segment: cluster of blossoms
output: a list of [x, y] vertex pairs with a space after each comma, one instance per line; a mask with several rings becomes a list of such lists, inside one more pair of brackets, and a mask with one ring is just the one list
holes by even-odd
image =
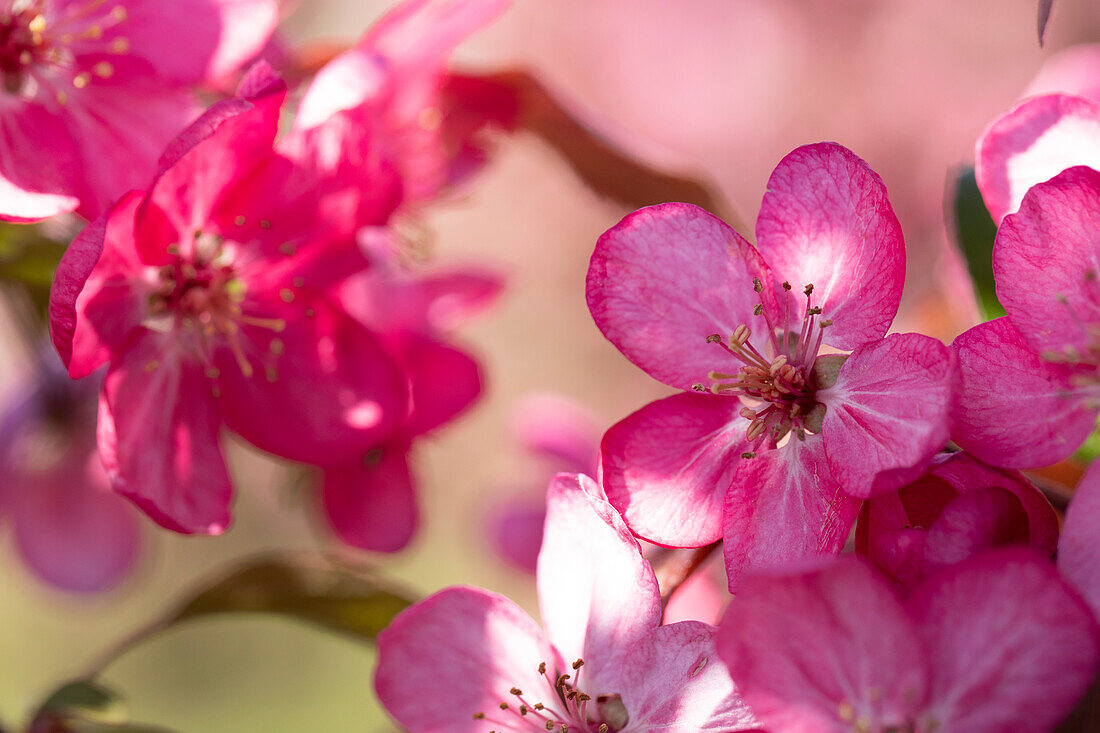
[[[978, 144], [977, 181], [998, 226], [991, 264], [1005, 316], [973, 327], [948, 346], [925, 334], [890, 333], [905, 281], [905, 242], [882, 179], [852, 151], [831, 142], [799, 147], [780, 161], [767, 183], [752, 243], [699, 205], [666, 203], [637, 210], [598, 238], [585, 281], [588, 309], [601, 332], [631, 363], [678, 392], [641, 407], [598, 439], [582, 409], [544, 398], [533, 405], [520, 441], [558, 470], [542, 502], [538, 485], [493, 519], [500, 554], [537, 577], [542, 628], [508, 598], [472, 587], [447, 588], [403, 611], [379, 637], [375, 689], [387, 711], [413, 733], [699, 731], [978, 733], [1051, 730], [1073, 710], [1100, 671], [1100, 467], [1087, 471], [1064, 519], [1025, 473], [1070, 456], [1096, 427], [1100, 405], [1100, 101], [1066, 93], [1032, 97], [991, 125]], [[103, 380], [72, 384], [43, 365], [0, 420], [0, 510], [28, 564], [53, 584], [78, 592], [108, 588], [133, 567], [140, 542], [134, 514], [106, 490], [112, 488], [165, 528], [184, 534], [220, 534], [231, 525], [234, 488], [222, 446], [226, 430], [276, 457], [310, 466], [320, 504], [339, 539], [361, 549], [394, 552], [408, 545], [419, 522], [410, 454], [416, 441], [464, 413], [482, 391], [481, 367], [451, 340], [456, 325], [492, 304], [502, 287], [501, 276], [480, 266], [410, 270], [399, 224], [462, 184], [489, 157], [489, 129], [513, 130], [522, 118], [522, 92], [501, 78], [453, 74], [446, 63], [456, 44], [506, 11], [508, 0], [409, 0], [320, 70], [288, 117], [288, 85], [263, 57], [279, 15], [275, 0], [180, 0], [169, 12], [146, 0], [0, 0], [0, 74], [7, 103], [1, 106], [0, 217], [23, 222], [69, 213], [89, 220], [59, 262], [49, 301], [50, 338], [70, 377]], [[685, 605], [686, 581], [720, 544], [728, 594]], [[199, 112], [196, 91], [212, 92], [240, 75], [237, 92]], [[178, 13], [196, 31], [193, 44], [167, 42]], [[25, 156], [47, 148], [57, 160], [53, 167], [29, 166]], [[661, 572], [672, 556], [688, 557], [680, 578]]]
[[[715, 216], [693, 205], [665, 204], [636, 211], [599, 239], [588, 270], [587, 302], [598, 327], [625, 356], [654, 377], [683, 392], [647, 405], [607, 430], [601, 443], [596, 477], [562, 473], [552, 482], [537, 570], [544, 634], [505, 598], [471, 588], [446, 589], [402, 614], [381, 637], [376, 689], [387, 709], [410, 731], [580, 731], [731, 730], [959, 733], [1054, 729], [1080, 700], [1100, 669], [1100, 633], [1096, 613], [1097, 471], [1087, 474], [1059, 538], [1058, 514], [1040, 490], [1013, 467], [1042, 465], [1072, 452], [1096, 421], [1095, 317], [1094, 280], [1100, 173], [1077, 167], [1030, 189], [1020, 210], [1002, 223], [993, 256], [999, 291], [1009, 315], [964, 334], [950, 347], [920, 334], [887, 334], [900, 302], [905, 262], [903, 238], [880, 178], [859, 158], [839, 145], [824, 143], [797, 149], [781, 161], [768, 182], [753, 246]], [[732, 599], [717, 626], [662, 617], [658, 586], [638, 540], [704, 552], [720, 540]], [[421, 705], [424, 690], [443, 705]]]

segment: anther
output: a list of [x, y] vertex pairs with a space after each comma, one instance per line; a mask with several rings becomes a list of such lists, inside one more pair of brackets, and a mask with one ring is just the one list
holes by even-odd
[[498, 707], [502, 710], [508, 710], [509, 708], [508, 704], [505, 702], [501, 702]]
[[792, 287], [788, 281], [784, 281], [782, 284], [782, 288], [786, 291], [791, 291]]
[[739, 412], [740, 416], [746, 419], [753, 420], [757, 419], [757, 413], [752, 409], [747, 407], [743, 407]]
[[477, 712], [472, 715], [474, 720], [481, 720], [485, 718], [485, 716], [484, 712]]
[[577, 659], [577, 660], [573, 662], [571, 666], [575, 670], [579, 669], [584, 664], [583, 659]]
[[804, 289], [804, 293], [806, 296], [810, 296], [814, 289], [814, 287], [812, 283], [811, 284], [807, 284]]
[[693, 391], [700, 392], [706, 392], [706, 387], [701, 383], [694, 383], [691, 387]]
[[762, 293], [763, 289], [762, 283], [758, 277], [753, 277], [753, 288], [756, 293]]
[[517, 696], [521, 696], [523, 694], [521, 689], [520, 689], [516, 687], [512, 687], [510, 690], [510, 694]]
[[754, 315], [758, 316], [763, 313], [763, 304], [758, 304], [754, 306], [753, 311]]
[[822, 312], [822, 308], [819, 306], [815, 306], [807, 308], [807, 315], [818, 315]]
[[722, 341], [722, 337], [717, 333], [713, 333], [706, 337], [706, 343], [718, 343]]
[[546, 663], [544, 662], [540, 662], [538, 669], [539, 674], [545, 674], [546, 670]]
[[756, 454], [755, 452], [750, 451], [746, 452], [743, 452], [740, 457], [746, 460], [750, 459], [755, 458]]

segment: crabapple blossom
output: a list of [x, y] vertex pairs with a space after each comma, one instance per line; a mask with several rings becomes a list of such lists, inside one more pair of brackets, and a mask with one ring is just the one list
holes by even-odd
[[1096, 541], [1100, 535], [1100, 464], [1094, 463], [1085, 473], [1078, 485], [1066, 514], [1058, 547], [1058, 566], [1064, 576], [1081, 593], [1091, 606], [1096, 616], [1100, 620], [1100, 544]]
[[723, 665], [717, 663], [712, 626], [692, 621], [661, 626], [661, 603], [656, 579], [631, 533], [591, 479], [582, 475], [559, 474], [549, 488], [546, 526], [538, 571], [539, 596], [545, 631], [509, 599], [474, 587], [448, 587], [405, 611], [379, 636], [375, 688], [384, 707], [411, 733], [449, 733], [497, 731], [572, 731], [576, 733], [759, 730], [760, 724], [741, 702]]
[[1100, 248], [1094, 220], [1100, 215], [1100, 172], [1079, 165], [1029, 189], [1017, 213], [1006, 216], [997, 233], [992, 256], [997, 295], [1008, 315], [977, 326], [960, 335], [952, 345], [958, 356], [961, 386], [954, 401], [954, 440], [975, 457], [999, 467], [1026, 468], [1051, 464], [1072, 454], [1093, 429], [1100, 406], [1100, 315], [1096, 309], [1100, 291], [1096, 261]]
[[1058, 517], [1050, 503], [1034, 485], [1020, 473], [991, 467], [963, 452], [939, 455], [925, 474], [896, 492], [871, 499], [865, 503], [856, 529], [856, 550], [905, 590], [911, 590], [921, 581], [943, 568], [992, 547], [1008, 545], [1028, 546], [1044, 557], [1051, 557], [1056, 549], [1058, 534]]
[[191, 89], [236, 69], [257, 54], [273, 31], [278, 19], [278, 3], [274, 0], [0, 0], [0, 118], [3, 122], [0, 147], [0, 219], [28, 222], [75, 210], [93, 220], [129, 189], [146, 186], [154, 173], [161, 150], [200, 112]]
[[719, 627], [718, 649], [744, 698], [771, 733], [888, 733], [899, 730], [914, 733], [1047, 733], [1067, 715], [1091, 683], [1100, 659], [1100, 632], [1085, 602], [1063, 582], [1051, 563], [1027, 551], [1013, 547], [975, 556], [930, 577], [904, 601], [867, 565], [854, 558], [838, 558], [817, 566], [746, 578]]
[[373, 335], [340, 307], [331, 292], [340, 280], [368, 266], [354, 242], [362, 178], [313, 178], [312, 171], [272, 149], [286, 86], [261, 63], [243, 80], [239, 96], [216, 104], [180, 136], [163, 156], [159, 175], [148, 192], [132, 192], [77, 237], [61, 261], [50, 296], [52, 341], [75, 378], [109, 364], [100, 403], [98, 443], [114, 486], [164, 526], [182, 532], [218, 533], [228, 525], [231, 486], [218, 441], [223, 424], [265, 451], [294, 460], [323, 464], [349, 459], [390, 434], [404, 415], [407, 395], [401, 372]]
[[[886, 334], [899, 304], [904, 276], [904, 243], [882, 181], [862, 160], [840, 145], [824, 143], [796, 148], [772, 173], [757, 223], [757, 247], [751, 246], [725, 223], [694, 205], [666, 204], [637, 211], [600, 237], [586, 279], [589, 309], [602, 332], [621, 352], [650, 375], [686, 392], [651, 403], [612, 427], [602, 439], [599, 476], [610, 499], [636, 534], [656, 544], [697, 548], [722, 538], [731, 589], [745, 568], [838, 551], [845, 545], [862, 499], [895, 490], [919, 476], [947, 441], [954, 368], [953, 353], [936, 340], [919, 334]], [[826, 345], [850, 354], [825, 353]]]

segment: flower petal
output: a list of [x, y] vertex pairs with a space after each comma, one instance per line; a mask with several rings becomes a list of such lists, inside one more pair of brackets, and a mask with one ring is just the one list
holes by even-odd
[[611, 502], [621, 513], [633, 532], [650, 542], [677, 547], [699, 547], [718, 540], [722, 532], [722, 510], [732, 474], [742, 454], [752, 448], [745, 438], [746, 421], [737, 414], [742, 404], [735, 398], [688, 393], [654, 401], [611, 427], [604, 436], [600, 450], [599, 479]]
[[[468, 354], [440, 341], [412, 336], [399, 339], [398, 358], [408, 379], [412, 405], [411, 412], [402, 430], [406, 436], [422, 435], [453, 420], [470, 408], [481, 394], [482, 378], [479, 364]], [[387, 341], [393, 347], [394, 338]]]
[[358, 461], [323, 467], [322, 493], [324, 510], [330, 525], [343, 542], [361, 549], [378, 552], [398, 552], [409, 543], [419, 522], [414, 483], [407, 460], [406, 447], [400, 444], [390, 444], [374, 448]]
[[1064, 576], [1084, 597], [1091, 605], [1096, 616], [1100, 620], [1100, 544], [1097, 540], [1100, 535], [1100, 463], [1094, 463], [1087, 470], [1078, 485], [1066, 514], [1058, 549], [1058, 567]]
[[502, 502], [490, 519], [490, 532], [495, 551], [504, 559], [519, 569], [532, 574], [536, 572], [538, 555], [541, 548], [546, 513], [545, 504], [540, 495], [538, 502], [532, 496], [522, 495]]
[[187, 363], [167, 337], [146, 331], [115, 359], [105, 379], [99, 410], [98, 439], [100, 454], [115, 490], [128, 497], [161, 525], [181, 533], [221, 534], [229, 525], [232, 488], [218, 441], [220, 421], [210, 384], [199, 365]]
[[998, 733], [1009, 730], [1049, 731], [1070, 712], [1092, 682], [1100, 659], [1100, 632], [1087, 606], [1061, 580], [1051, 564], [1024, 550], [1008, 549], [988, 553], [955, 566], [932, 578], [914, 594], [907, 605], [919, 622], [933, 672], [926, 726], [970, 733]]
[[547, 497], [547, 517], [537, 571], [538, 590], [543, 622], [548, 635], [567, 662], [579, 658], [585, 661], [583, 674], [595, 690], [616, 691], [622, 670], [622, 659], [632, 646], [661, 623], [660, 593], [652, 568], [642, 556], [640, 545], [594, 481], [580, 474], [559, 474], [551, 483]]
[[0, 187], [0, 219], [7, 221], [37, 221], [76, 209], [79, 204], [79, 179], [81, 171], [78, 149], [66, 124], [66, 120], [40, 104], [15, 103], [0, 113]]
[[843, 558], [801, 573], [749, 576], [734, 597], [718, 630], [717, 648], [743, 698], [769, 730], [780, 732], [848, 733], [857, 719], [867, 721], [866, 730], [904, 730], [926, 695], [928, 668], [917, 631], [889, 588], [867, 566], [852, 558]]
[[123, 348], [131, 331], [140, 326], [146, 307], [141, 276], [144, 267], [135, 251], [133, 234], [135, 213], [141, 201], [141, 193], [133, 192], [121, 200], [109, 214], [86, 227], [69, 245], [58, 266], [51, 289], [49, 310], [51, 339], [72, 377], [79, 378], [89, 375], [109, 360], [113, 353]]
[[581, 404], [563, 395], [549, 392], [529, 394], [523, 397], [512, 407], [510, 419], [511, 429], [519, 443], [529, 454], [563, 466], [563, 471], [595, 475], [600, 439], [595, 417]]
[[832, 477], [824, 453], [823, 441], [816, 436], [810, 436], [804, 441], [793, 439], [781, 448], [761, 451], [753, 458], [739, 463], [726, 499], [723, 517], [724, 527], [723, 551], [730, 591], [735, 592], [743, 574], [839, 553], [846, 543], [859, 512], [861, 502], [847, 495]]
[[950, 408], [956, 377], [953, 352], [937, 340], [920, 334], [892, 334], [884, 339], [860, 346], [845, 361], [833, 386], [817, 393], [817, 400], [827, 407], [821, 430], [829, 465], [834, 478], [851, 495], [861, 497], [878, 495], [897, 489], [921, 475], [949, 439]]
[[1004, 220], [998, 230], [993, 251], [993, 265], [997, 295], [1013, 325], [1031, 349], [1042, 355], [1051, 352], [1065, 357], [1072, 362], [1088, 360], [1095, 345], [1094, 332], [1100, 325], [1100, 240], [1094, 221], [1100, 216], [1100, 172], [1084, 167], [1074, 167], [1029, 190], [1018, 213]]
[[1100, 103], [1086, 98], [1065, 94], [1051, 94], [1028, 99], [993, 122], [980, 136], [976, 145], [976, 178], [987, 207], [996, 223], [1006, 215], [1017, 212], [1027, 191], [1034, 185], [1048, 180], [1068, 168], [1079, 165], [1100, 168]]
[[249, 325], [239, 331], [251, 368], [247, 375], [229, 348], [219, 349], [214, 360], [220, 374], [221, 403], [227, 425], [257, 447], [291, 460], [326, 465], [355, 459], [388, 438], [408, 413], [408, 397], [403, 374], [369, 331], [335, 308], [319, 300], [311, 302], [308, 316], [286, 313], [284, 329], [279, 332]]
[[885, 335], [898, 309], [905, 275], [905, 252], [902, 232], [880, 177], [858, 156], [836, 143], [821, 143], [797, 148], [779, 163], [769, 180], [756, 225], [757, 248], [779, 278], [787, 279], [798, 291], [808, 284], [815, 285], [811, 303], [822, 308], [821, 318], [834, 321], [825, 334], [826, 343], [847, 351]]
[[[707, 343], [707, 337], [716, 333], [727, 339], [740, 324], [758, 325], [752, 310], [769, 291], [759, 294], [754, 291], [753, 278], [769, 284], [772, 280], [761, 257], [743, 238], [721, 220], [695, 205], [674, 203], [644, 208], [629, 215], [599, 238], [587, 274], [586, 298], [591, 314], [602, 332], [626, 357], [656, 379], [685, 390], [708, 379], [710, 371], [732, 369], [735, 374], [739, 364], [716, 344]], [[762, 346], [768, 329], [761, 323], [751, 342]]]
[[634, 645], [624, 662], [622, 700], [629, 715], [629, 724], [632, 730], [646, 731], [659, 730], [665, 733], [692, 733], [696, 731], [730, 732], [762, 729], [762, 725], [739, 697], [727, 670], [718, 658], [715, 642], [716, 629], [704, 623], [685, 621], [659, 627]]
[[954, 422], [952, 437], [967, 452], [992, 465], [1016, 468], [1045, 466], [1067, 457], [1084, 441], [1095, 425], [1097, 410], [1091, 406], [1087, 396], [1071, 386], [1072, 368], [1042, 360], [1026, 343], [1006, 317], [975, 326], [958, 337], [951, 346], [957, 353], [960, 379], [952, 409]]
[[510, 690], [516, 687], [534, 699], [549, 703], [550, 686], [536, 672], [541, 661], [551, 670], [562, 668], [561, 660], [536, 624], [522, 609], [505, 597], [476, 588], [452, 587], [441, 591], [403, 611], [378, 637], [378, 660], [374, 678], [375, 691], [388, 712], [410, 733], [482, 733], [493, 723], [473, 717], [479, 712], [494, 720], [510, 720], [516, 713], [500, 710], [500, 703], [519, 704]]

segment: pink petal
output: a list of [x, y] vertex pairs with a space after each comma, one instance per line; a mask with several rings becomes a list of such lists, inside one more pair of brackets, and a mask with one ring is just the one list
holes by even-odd
[[1045, 60], [1042, 66], [1028, 87], [1023, 96], [1028, 97], [1057, 93], [1072, 94], [1100, 101], [1100, 78], [1097, 74], [1097, 70], [1100, 66], [1100, 44], [1079, 44], [1061, 49]]
[[541, 661], [552, 671], [564, 666], [540, 629], [523, 610], [507, 598], [475, 588], [453, 587], [439, 592], [402, 612], [379, 636], [374, 685], [379, 700], [402, 727], [412, 733], [484, 733], [494, 723], [473, 718], [480, 711], [493, 720], [518, 720], [515, 713], [500, 710], [502, 701], [518, 708], [517, 698], [509, 692], [514, 686], [535, 700], [551, 705], [549, 685], [536, 672]]
[[1100, 215], [1100, 172], [1084, 167], [1074, 167], [1029, 190], [1018, 213], [1004, 220], [998, 230], [993, 253], [993, 267], [998, 297], [1013, 325], [1030, 348], [1042, 355], [1052, 352], [1074, 361], [1086, 361], [1094, 344], [1094, 330], [1100, 326], [1100, 239], [1094, 222]]
[[971, 733], [999, 733], [1003, 731], [1049, 731], [1068, 714], [1090, 685], [1100, 662], [1100, 632], [1086, 605], [1063, 584], [1051, 564], [1025, 551], [1012, 549], [992, 552], [953, 567], [928, 581], [910, 600], [909, 607], [919, 621], [932, 668], [932, 687], [924, 727]]
[[[172, 142], [161, 157], [158, 175], [150, 191], [150, 198], [166, 214], [181, 237], [180, 244], [186, 244], [195, 230], [217, 221], [227, 232], [241, 211], [226, 211], [219, 205], [223, 199], [233, 200], [229, 193], [234, 186], [248, 185], [248, 174], [270, 160], [282, 105], [286, 95], [286, 86], [265, 63], [256, 65], [243, 80], [237, 97], [216, 103]], [[146, 225], [144, 211], [138, 211], [139, 242]], [[146, 260], [155, 262], [155, 256], [149, 255]]]
[[341, 312], [319, 300], [311, 303], [308, 316], [296, 317], [294, 312], [286, 312], [285, 328], [279, 332], [252, 326], [240, 329], [253, 372], [246, 376], [227, 347], [219, 350], [214, 361], [220, 372], [221, 406], [228, 426], [257, 447], [291, 460], [328, 465], [356, 459], [366, 451], [388, 438], [408, 413], [408, 398], [403, 374], [371, 333]]
[[932, 459], [947, 443], [950, 430], [950, 407], [956, 377], [953, 352], [937, 340], [920, 334], [893, 334], [883, 339], [858, 347], [844, 363], [834, 386], [818, 392], [816, 399], [827, 407], [821, 431], [831, 472], [847, 493], [859, 497], [869, 497], [895, 490], [922, 474]]
[[762, 725], [739, 697], [727, 670], [717, 655], [714, 627], [693, 620], [656, 628], [633, 647], [625, 660], [621, 696], [629, 716], [630, 730], [670, 733], [692, 733], [697, 730], [727, 733], [733, 731], [762, 730]]
[[1084, 441], [1095, 425], [1097, 410], [1091, 406], [1086, 393], [1076, 392], [1071, 382], [1074, 371], [1068, 366], [1045, 361], [1029, 348], [1008, 318], [1001, 318], [972, 328], [955, 339], [952, 345], [958, 359], [960, 382], [953, 404], [953, 439], [970, 454], [993, 465], [1017, 468], [1045, 466], [1067, 457]]
[[891, 591], [867, 566], [849, 557], [805, 572], [747, 577], [719, 626], [717, 648], [741, 694], [769, 731], [780, 733], [850, 733], [856, 720], [864, 720], [864, 730], [905, 729], [926, 696], [928, 666], [917, 631]]
[[357, 548], [378, 552], [396, 552], [408, 545], [419, 522], [414, 485], [407, 459], [406, 448], [398, 443], [374, 448], [357, 461], [323, 468], [323, 506], [330, 525], [342, 541]]
[[595, 475], [600, 436], [595, 417], [580, 403], [562, 395], [547, 392], [527, 395], [519, 399], [511, 411], [511, 428], [519, 442], [527, 452], [564, 466], [561, 470]]
[[411, 0], [400, 5], [376, 23], [365, 36], [360, 45], [385, 57], [394, 64], [409, 70], [426, 71], [442, 71], [442, 66], [459, 43], [500, 16], [511, 4], [510, 0]]
[[961, 494], [946, 505], [936, 522], [929, 530], [923, 549], [925, 574], [929, 576], [984, 550], [1011, 544], [1026, 544], [1028, 529], [1028, 516], [1020, 502], [1010, 491], [997, 487], [973, 488]]
[[99, 413], [98, 438], [100, 454], [114, 488], [134, 502], [161, 525], [181, 533], [221, 534], [230, 522], [231, 485], [218, 440], [220, 421], [210, 384], [199, 365], [185, 362], [168, 337], [146, 331], [115, 359], [105, 379]]
[[623, 655], [661, 622], [661, 606], [659, 589], [652, 569], [642, 556], [640, 546], [617, 512], [604, 498], [599, 486], [585, 475], [559, 474], [550, 485], [547, 497], [547, 515], [542, 548], [538, 559], [537, 580], [543, 623], [548, 635], [567, 662], [579, 658], [585, 661], [583, 674], [592, 688], [607, 691], [618, 690]]
[[722, 509], [733, 471], [740, 460], [740, 455], [751, 447], [745, 438], [746, 421], [736, 413], [742, 405], [738, 399], [706, 394], [685, 393], [653, 402], [611, 427], [604, 436], [600, 451], [599, 479], [611, 502], [622, 514], [625, 521], [638, 536], [655, 543], [679, 547], [699, 547], [718, 540], [722, 534]]
[[498, 507], [491, 521], [491, 536], [496, 552], [507, 561], [519, 569], [532, 574], [536, 572], [538, 555], [541, 547], [546, 514], [545, 504], [541, 500], [537, 502], [525, 495], [511, 500]]
[[482, 377], [479, 364], [468, 354], [444, 343], [427, 338], [408, 337], [401, 340], [399, 359], [408, 380], [412, 404], [411, 412], [403, 429], [407, 436], [421, 435], [452, 421], [472, 406], [482, 392]]
[[238, 70], [246, 63], [260, 55], [267, 46], [279, 22], [280, 0], [215, 0], [221, 19], [221, 30], [218, 46], [208, 62], [207, 79], [219, 79]]
[[[0, 141], [0, 219], [7, 221], [36, 221], [74, 210], [79, 204], [79, 181], [81, 170], [77, 147], [63, 117], [41, 105], [16, 103], [0, 113], [1, 128]], [[49, 162], [44, 161], [43, 153], [48, 154]]]
[[16, 545], [23, 560], [40, 579], [66, 591], [85, 593], [102, 592], [118, 584], [134, 567], [140, 544], [140, 535], [136, 515], [123, 499], [112, 493], [98, 458], [84, 449], [87, 441], [78, 441], [66, 447], [66, 453], [47, 471], [25, 476], [11, 496]]
[[710, 563], [691, 575], [675, 592], [667, 601], [662, 622], [667, 625], [682, 621], [698, 621], [715, 626], [722, 616], [730, 597], [723, 583], [719, 582], [712, 570]]
[[1066, 514], [1058, 550], [1058, 567], [1067, 580], [1076, 588], [1091, 605], [1096, 616], [1100, 618], [1100, 521], [1100, 463], [1094, 463], [1087, 470], [1079, 483]]
[[726, 498], [724, 513], [723, 551], [730, 591], [734, 593], [744, 572], [763, 570], [839, 553], [846, 543], [859, 512], [861, 502], [847, 495], [832, 477], [824, 453], [823, 441], [817, 436], [810, 436], [804, 442], [794, 438], [781, 448], [761, 451], [753, 458], [740, 462]]
[[653, 377], [684, 390], [699, 382], [709, 383], [708, 374], [715, 370], [736, 370], [740, 365], [717, 344], [706, 343], [709, 335], [717, 333], [726, 339], [738, 325], [747, 324], [758, 332], [751, 341], [759, 347], [766, 341], [766, 327], [752, 311], [770, 291], [757, 295], [752, 284], [755, 277], [770, 284], [770, 274], [756, 250], [720, 219], [693, 205], [674, 203], [645, 208], [631, 214], [599, 238], [587, 274], [586, 298], [594, 320], [604, 335], [629, 359]]
[[51, 340], [73, 378], [87, 376], [107, 362], [113, 353], [122, 349], [130, 332], [140, 326], [145, 310], [144, 295], [138, 281], [144, 268], [134, 247], [134, 216], [141, 199], [140, 193], [134, 192], [121, 200], [109, 214], [86, 227], [69, 245], [58, 266], [51, 289], [49, 310]]
[[506, 284], [504, 275], [482, 266], [466, 266], [432, 271], [419, 278], [427, 303], [426, 311], [428, 323], [435, 329], [446, 331], [454, 329], [470, 318], [483, 312], [495, 303], [503, 292]]
[[1016, 212], [1027, 191], [1034, 185], [1048, 180], [1068, 168], [1079, 165], [1100, 166], [1100, 102], [1066, 94], [1051, 94], [1026, 100], [993, 122], [978, 139], [976, 146], [976, 177], [988, 209], [997, 223], [1006, 215]]
[[769, 180], [756, 225], [757, 248], [779, 277], [788, 280], [797, 292], [810, 283], [815, 286], [811, 303], [823, 308], [821, 318], [834, 321], [825, 334], [826, 343], [847, 351], [885, 336], [900, 303], [905, 271], [904, 239], [881, 178], [859, 157], [836, 143], [820, 143], [795, 149], [779, 163]]

